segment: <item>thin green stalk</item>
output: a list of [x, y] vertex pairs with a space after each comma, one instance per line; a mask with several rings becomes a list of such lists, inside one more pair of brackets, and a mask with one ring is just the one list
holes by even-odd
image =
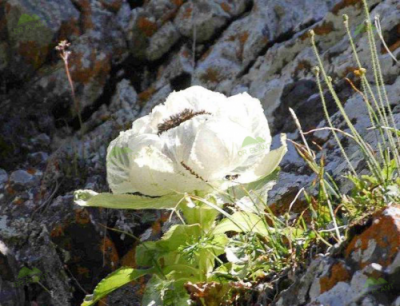
[[[387, 109], [391, 118], [392, 123], [394, 128], [397, 129], [392, 110], [391, 111], [390, 103], [388, 98], [381, 68], [377, 50], [376, 45], [373, 34], [371, 19], [369, 12], [369, 8], [366, 0], [363, 0], [364, 9], [367, 20], [366, 21], [368, 26], [367, 29], [368, 36], [371, 52], [371, 56], [373, 67], [375, 79], [376, 83], [378, 87], [378, 94], [381, 100], [383, 107], [384, 114], [386, 114], [384, 103], [381, 95], [383, 94], [386, 104]], [[400, 143], [398, 135], [396, 135], [397, 145], [394, 142], [394, 140], [391, 134], [388, 134], [389, 140], [392, 147], [393, 152], [391, 153], [394, 155], [396, 164], [399, 170], [400, 157], [398, 150], [398, 146]], [[390, 126], [389, 121], [386, 116], [386, 126]]]
[[380, 168], [378, 163], [370, 150], [366, 145], [364, 141], [348, 117], [334, 89], [332, 83], [331, 78], [327, 76], [327, 75], [323, 67], [323, 64], [316, 46], [315, 39], [315, 33], [311, 30], [310, 32], [312, 45], [319, 64], [321, 70], [325, 81], [331, 94], [345, 121], [350, 129], [356, 141], [360, 147], [366, 159], [367, 163], [369, 163], [370, 169], [375, 175], [378, 178], [382, 180]]

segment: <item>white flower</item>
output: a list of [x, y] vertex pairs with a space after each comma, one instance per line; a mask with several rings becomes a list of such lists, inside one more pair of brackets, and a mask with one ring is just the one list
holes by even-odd
[[135, 121], [131, 129], [122, 133], [108, 146], [107, 161], [107, 180], [114, 194], [139, 193], [151, 196], [160, 196], [177, 192], [224, 190], [233, 185], [252, 182], [260, 179], [271, 173], [278, 165], [286, 150], [286, 145], [269, 153], [271, 140], [270, 130], [260, 102], [245, 93], [226, 98], [223, 94], [210, 91], [200, 86], [194, 86], [185, 90], [171, 93], [164, 104], [156, 106], [150, 114]]

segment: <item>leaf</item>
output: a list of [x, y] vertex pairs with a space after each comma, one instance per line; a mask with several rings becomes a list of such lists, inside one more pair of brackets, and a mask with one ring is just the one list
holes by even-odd
[[182, 195], [176, 194], [166, 195], [161, 197], [153, 198], [143, 196], [126, 194], [119, 194], [117, 195], [109, 193], [97, 193], [91, 190], [77, 190], [74, 194], [74, 202], [78, 205], [86, 207], [101, 207], [117, 209], [168, 209], [175, 208], [182, 198]]
[[161, 306], [166, 305], [171, 306], [190, 305], [189, 302], [190, 298], [185, 289], [183, 283], [174, 281], [175, 280], [162, 279], [155, 275], [149, 280], [146, 286], [145, 292], [143, 296], [141, 305], [146, 306]]
[[[219, 214], [219, 211], [212, 207], [206, 204], [199, 201], [192, 200], [189, 198], [186, 203], [180, 206], [180, 208], [188, 224], [199, 224], [203, 231], [207, 232], [212, 226], [216, 218]], [[217, 206], [215, 198], [211, 197], [207, 200]]]
[[263, 219], [255, 214], [247, 212], [235, 212], [232, 216], [221, 221], [216, 227], [213, 232], [214, 235], [222, 234], [230, 231], [239, 232], [239, 233], [244, 232], [252, 232], [260, 234], [264, 236], [268, 236], [272, 229], [267, 228]]
[[108, 295], [113, 291], [119, 288], [144, 275], [153, 273], [153, 269], [143, 270], [138, 270], [133, 268], [127, 267], [122, 267], [110, 274], [99, 283], [96, 287], [92, 295], [87, 295], [84, 301], [80, 306], [89, 306], [93, 305], [101, 299]]
[[[368, 28], [368, 27], [365, 23], [361, 23], [363, 24], [358, 25], [355, 30], [354, 33], [354, 35], [358, 35], [358, 34], [367, 32]], [[376, 30], [376, 27], [375, 26], [371, 24], [371, 28], [372, 30]]]
[[174, 225], [168, 230], [157, 244], [167, 250], [172, 251], [176, 250], [182, 245], [184, 245], [195, 239], [199, 238], [201, 234], [200, 227], [197, 223], [193, 225]]
[[142, 299], [142, 303], [140, 303], [144, 306], [150, 306], [163, 305], [162, 296], [160, 293], [161, 289], [157, 287], [160, 287], [161, 280], [155, 275], [153, 275], [151, 279], [146, 283], [146, 287]]
[[[188, 244], [192, 241], [199, 239], [201, 233], [199, 224], [193, 225], [175, 225], [170, 228], [159, 241], [153, 242], [151, 241], [140, 244], [136, 249], [136, 263], [140, 266], [149, 266], [153, 265], [157, 262], [160, 257], [163, 257], [164, 264], [168, 264], [169, 258], [174, 257], [173, 261], [177, 261], [175, 259], [176, 255], [172, 252], [176, 251], [180, 246]], [[169, 253], [171, 253], [171, 256], [165, 256]]]

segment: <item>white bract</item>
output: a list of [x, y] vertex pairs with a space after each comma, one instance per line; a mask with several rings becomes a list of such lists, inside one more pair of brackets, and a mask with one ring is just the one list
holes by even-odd
[[259, 180], [272, 173], [278, 165], [286, 151], [285, 142], [280, 149], [270, 151], [271, 137], [268, 123], [259, 100], [252, 97], [245, 93], [227, 97], [222, 94], [210, 91], [200, 86], [194, 86], [185, 90], [171, 93], [164, 104], [156, 106], [150, 114], [135, 121], [131, 129], [122, 133], [110, 143], [107, 153], [107, 179], [113, 194], [138, 193], [150, 196], [162, 196], [170, 194], [198, 191], [208, 192], [221, 191], [238, 184], [245, 184]]

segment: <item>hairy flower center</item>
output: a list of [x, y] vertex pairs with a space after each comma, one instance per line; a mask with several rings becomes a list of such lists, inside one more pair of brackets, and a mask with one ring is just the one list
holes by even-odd
[[162, 123], [158, 124], [158, 133], [156, 134], [160, 135], [164, 132], [169, 130], [175, 127], [177, 127], [182, 123], [191, 119], [196, 116], [205, 114], [210, 115], [212, 114], [210, 113], [205, 111], [201, 111], [195, 112], [192, 110], [188, 109], [184, 109], [182, 112], [176, 115], [173, 115], [167, 120]]

